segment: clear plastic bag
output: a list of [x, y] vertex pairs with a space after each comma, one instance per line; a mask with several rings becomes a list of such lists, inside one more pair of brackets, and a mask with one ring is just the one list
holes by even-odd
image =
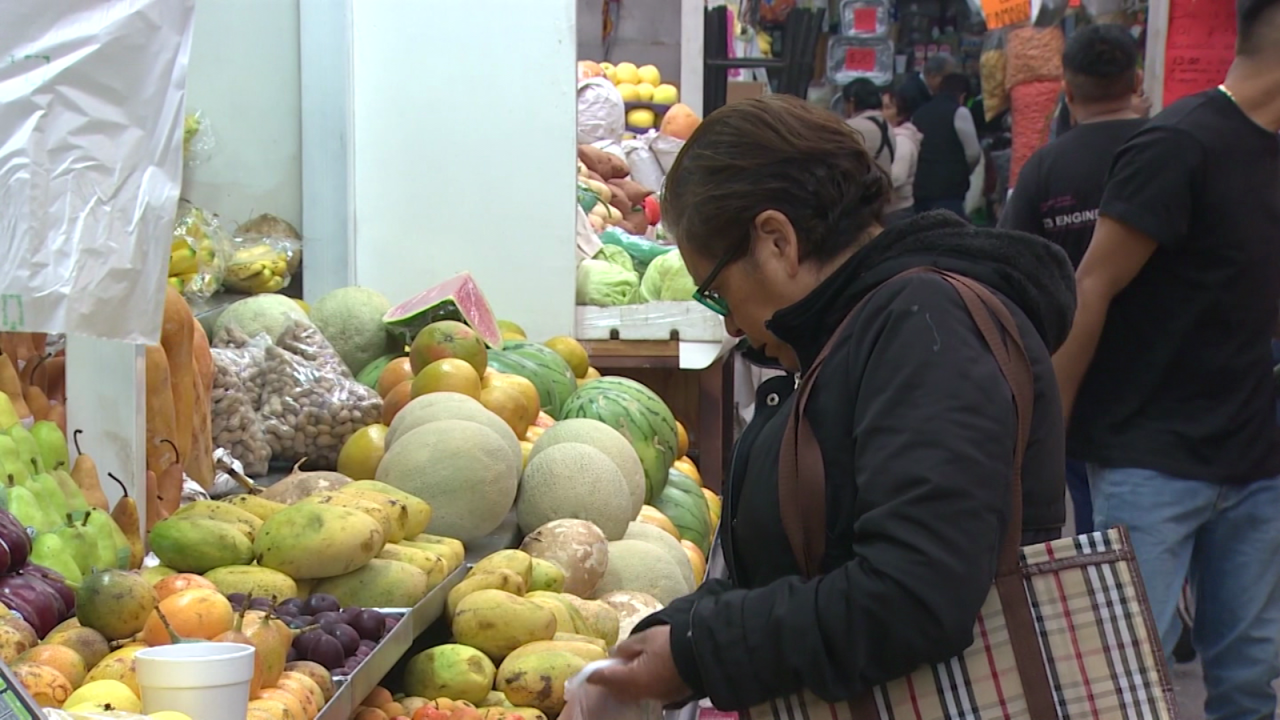
[[616, 228], [609, 228], [600, 234], [601, 241], [608, 245], [616, 245], [622, 247], [632, 258], [636, 272], [643, 274], [649, 263], [661, 255], [674, 250], [672, 246], [662, 245], [643, 237], [632, 235]]
[[183, 155], [184, 163], [188, 166], [198, 165], [208, 159], [209, 155], [216, 145], [216, 140], [209, 119], [200, 111], [185, 115], [183, 133]]
[[226, 268], [226, 247], [231, 237], [223, 227], [219, 218], [214, 214], [196, 206], [184, 203], [173, 231], [168, 274], [170, 282], [188, 299], [207, 299], [217, 292], [222, 286]]
[[215, 447], [225, 450], [242, 465], [244, 473], [250, 476], [261, 477], [267, 473], [272, 454], [257, 413], [260, 396], [260, 378], [265, 358], [265, 351], [259, 347], [243, 346], [239, 347], [213, 347], [214, 379], [212, 396], [212, 434]]
[[277, 292], [287, 286], [291, 279], [291, 263], [295, 254], [300, 253], [300, 242], [294, 238], [269, 236], [246, 236], [231, 238], [228, 242], [229, 248], [227, 253], [225, 286], [238, 292], [253, 294]]
[[611, 658], [589, 663], [576, 675], [568, 680], [565, 686], [566, 706], [559, 716], [559, 720], [661, 720], [663, 716], [662, 708], [657, 702], [647, 701], [637, 704], [621, 702], [610, 695], [607, 690], [586, 682], [591, 674], [599, 669], [624, 664], [622, 660]]
[[376, 391], [348, 378], [327, 371], [318, 365], [271, 344], [265, 350], [265, 364], [259, 410], [259, 416], [274, 460], [295, 463], [307, 458], [307, 469], [330, 470], [335, 468], [339, 451], [351, 435], [365, 426], [381, 422], [382, 400]]
[[275, 342], [277, 346], [315, 365], [325, 372], [348, 379], [355, 379], [349, 369], [336, 350], [313, 324], [294, 321], [285, 328]]

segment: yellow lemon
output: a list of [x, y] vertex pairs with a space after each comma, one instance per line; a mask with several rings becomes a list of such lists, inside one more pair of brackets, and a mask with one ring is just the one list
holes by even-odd
[[64, 707], [75, 709], [80, 705], [103, 706], [109, 706], [113, 709], [126, 712], [141, 713], [141, 701], [128, 686], [121, 681], [106, 679], [87, 683], [76, 690], [67, 698]]

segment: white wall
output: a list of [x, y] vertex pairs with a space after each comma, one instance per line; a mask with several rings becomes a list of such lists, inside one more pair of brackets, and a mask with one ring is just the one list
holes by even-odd
[[184, 176], [184, 197], [219, 214], [233, 225], [261, 212], [270, 212], [300, 226], [302, 217], [299, 52], [299, 0], [199, 0], [196, 4], [195, 27], [189, 72], [187, 112], [199, 110], [209, 119], [215, 145], [202, 162], [188, 168]]
[[629, 61], [638, 65], [655, 64], [665, 80], [679, 85], [681, 69], [681, 15], [679, 3], [654, 0], [625, 0], [620, 3], [619, 17], [615, 24], [615, 32], [606, 58], [601, 39], [602, 16], [601, 11], [602, 0], [576, 0], [578, 27], [577, 33], [579, 58], [616, 63]]

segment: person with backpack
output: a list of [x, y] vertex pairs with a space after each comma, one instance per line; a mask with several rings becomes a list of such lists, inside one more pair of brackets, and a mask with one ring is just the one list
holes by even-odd
[[895, 144], [895, 151], [891, 171], [892, 196], [886, 207], [883, 224], [887, 229], [914, 216], [914, 204], [913, 187], [922, 135], [911, 121], [912, 115], [918, 106], [918, 95], [904, 84], [893, 93], [885, 93], [883, 100], [883, 114], [892, 127]]
[[848, 123], [863, 139], [864, 145], [886, 178], [891, 177], [896, 150], [894, 134], [883, 113], [882, 90], [868, 79], [858, 78], [845, 85], [842, 91]]

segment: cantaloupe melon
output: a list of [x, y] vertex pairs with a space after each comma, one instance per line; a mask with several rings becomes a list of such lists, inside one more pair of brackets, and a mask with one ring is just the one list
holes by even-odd
[[650, 544], [637, 540], [620, 540], [609, 543], [609, 565], [604, 576], [593, 594], [596, 599], [613, 591], [628, 590], [642, 592], [652, 596], [665, 605], [682, 596], [687, 595], [686, 584], [678, 567], [666, 553]]
[[403, 430], [410, 425], [414, 427], [418, 426], [409, 415], [400, 418], [400, 414], [414, 407], [413, 413], [423, 412], [427, 408], [442, 404], [456, 403], [474, 405], [480, 405], [479, 401], [474, 398], [460, 393], [448, 392], [437, 392], [423, 395], [413, 399], [405, 405], [397, 415], [397, 419], [389, 424], [384, 443], [385, 447], [390, 448], [397, 436], [405, 431]]
[[530, 460], [549, 447], [566, 442], [575, 442], [589, 445], [606, 454], [615, 463], [627, 484], [627, 488], [632, 501], [632, 515], [633, 519], [640, 511], [645, 499], [646, 483], [644, 468], [635, 450], [627, 439], [615, 429], [600, 421], [588, 418], [570, 418], [559, 422], [546, 430], [538, 439], [530, 453]]
[[637, 540], [653, 546], [663, 551], [677, 566], [689, 592], [693, 592], [697, 587], [691, 563], [687, 554], [678, 541], [661, 529], [649, 524], [631, 521], [623, 538], [627, 540]]
[[518, 523], [521, 530], [527, 533], [553, 520], [568, 518], [586, 519], [599, 527], [610, 540], [621, 539], [634, 515], [626, 482], [612, 460], [604, 453], [588, 445], [577, 443], [560, 443], [545, 450], [530, 461], [524, 473], [516, 506]]
[[226, 327], [235, 327], [251, 338], [260, 333], [266, 334], [274, 341], [292, 321], [308, 323], [312, 322], [307, 314], [291, 299], [282, 295], [271, 293], [264, 293], [251, 296], [234, 302], [221, 313], [214, 324], [214, 336]]
[[378, 468], [376, 479], [424, 500], [432, 507], [431, 529], [435, 533], [467, 542], [479, 539], [496, 530], [510, 510], [515, 499], [519, 473], [519, 461], [512, 458], [504, 441], [485, 426], [464, 420], [447, 419], [433, 422], [405, 433], [387, 452]]
[[[508, 453], [518, 468], [523, 466], [523, 452], [515, 434], [507, 423], [478, 402], [464, 402], [451, 399], [424, 405], [415, 405], [416, 401], [433, 395], [446, 393], [432, 393], [420, 397], [409, 403], [396, 415], [387, 431], [385, 446], [388, 450], [405, 435], [427, 424], [446, 419], [463, 420], [481, 425], [491, 430], [506, 445]], [[451, 395], [466, 396], [455, 393], [447, 393]]]
[[350, 286], [333, 290], [316, 301], [310, 313], [311, 320], [333, 346], [352, 373], [359, 373], [366, 365], [394, 348], [381, 318], [392, 305], [387, 298], [375, 290], [357, 286]]

